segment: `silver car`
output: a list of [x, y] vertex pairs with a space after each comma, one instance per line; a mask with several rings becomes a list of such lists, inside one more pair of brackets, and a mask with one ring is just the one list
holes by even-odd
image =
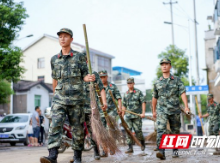
[[28, 127], [32, 114], [24, 113], [22, 114], [10, 114], [5, 116], [0, 122], [0, 143], [10, 143], [12, 147], [16, 145], [16, 143], [23, 143], [24, 145], [28, 145], [28, 140], [27, 133]]

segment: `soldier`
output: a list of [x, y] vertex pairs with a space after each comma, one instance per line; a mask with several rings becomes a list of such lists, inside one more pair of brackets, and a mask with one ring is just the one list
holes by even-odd
[[198, 115], [201, 117], [199, 118], [204, 118], [209, 117], [209, 127], [208, 132], [209, 130], [209, 135], [217, 135], [215, 136], [219, 135], [219, 128], [220, 112], [219, 114], [220, 110], [220, 105], [216, 102], [215, 102], [213, 98], [213, 94], [208, 94], [208, 98], [207, 113], [204, 115], [200, 115], [202, 114]]
[[[186, 92], [185, 87], [182, 81], [177, 77], [170, 74], [170, 69], [172, 68], [171, 63], [171, 61], [167, 58], [165, 58], [160, 61], [161, 68], [163, 75], [163, 76], [158, 79], [154, 84], [153, 88], [152, 101], [153, 113], [153, 117], [157, 119], [156, 124], [157, 122], [157, 145], [158, 153], [155, 155], [162, 160], [166, 159], [165, 154], [165, 150], [163, 149], [159, 149], [159, 147], [162, 135], [166, 134], [167, 120], [170, 124], [170, 127], [172, 134], [179, 134], [180, 132], [180, 128], [181, 124], [180, 119], [180, 113], [181, 113], [179, 101], [179, 97], [180, 95], [182, 99], [185, 106], [185, 112], [189, 112], [188, 104], [186, 95], [185, 90]], [[177, 149], [173, 149], [173, 153], [172, 157], [174, 158], [178, 157], [178, 154]]]
[[74, 151], [74, 163], [81, 163], [81, 159], [82, 151], [84, 147], [84, 135], [83, 124], [85, 120], [83, 107], [84, 103], [83, 88], [83, 81], [88, 82], [95, 81], [95, 75], [89, 75], [87, 66], [85, 58], [82, 54], [71, 49], [70, 45], [73, 40], [73, 34], [71, 30], [66, 28], [62, 28], [57, 34], [59, 37], [59, 42], [62, 48], [62, 50], [56, 55], [51, 58], [51, 64], [53, 83], [53, 88], [54, 92], [53, 103], [52, 108], [51, 106], [52, 119], [49, 130], [48, 143], [49, 156], [40, 158], [41, 163], [57, 163], [58, 149], [60, 146], [63, 129], [63, 124], [67, 114], [72, 130], [72, 137], [73, 135], [72, 144], [72, 148]]
[[[134, 88], [135, 83], [134, 82], [134, 78], [128, 78], [127, 81], [128, 90], [125, 94], [123, 100], [123, 110], [128, 110], [141, 115], [139, 116], [128, 113], [126, 113], [126, 121], [129, 127], [130, 132], [133, 129], [135, 132], [136, 136], [141, 143], [142, 147], [141, 148], [143, 152], [145, 149], [145, 140], [143, 136], [142, 129], [142, 118], [146, 117], [145, 116], [146, 102], [145, 98], [140, 90]], [[129, 147], [125, 153], [133, 153], [133, 145], [132, 147], [133, 142], [131, 138], [127, 134], [127, 143]], [[122, 116], [124, 116], [125, 115], [125, 111], [122, 111]]]
[[[113, 101], [109, 92], [110, 89], [115, 99], [117, 99], [118, 103], [119, 110], [123, 109], [122, 108], [121, 96], [119, 91], [116, 85], [112, 83], [108, 82], [108, 75], [106, 70], [103, 70], [99, 72], [99, 75], [101, 79], [104, 86], [105, 91], [106, 93], [107, 107], [107, 111], [108, 115], [112, 116], [116, 118], [117, 114], [117, 110], [115, 106]], [[106, 126], [107, 128], [107, 124], [104, 116], [104, 114], [101, 110], [101, 120], [105, 128]], [[102, 155], [101, 156], [101, 157], [105, 157], [109, 156], [103, 151]]]

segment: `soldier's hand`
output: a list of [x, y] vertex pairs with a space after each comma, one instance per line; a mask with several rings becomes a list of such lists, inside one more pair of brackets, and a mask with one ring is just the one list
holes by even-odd
[[143, 118], [145, 117], [145, 114], [141, 113], [143, 114], [140, 114], [140, 117]]
[[102, 109], [104, 111], [106, 111], [107, 107], [107, 104], [103, 104]]
[[88, 74], [88, 78], [89, 82], [91, 82], [95, 81], [95, 75], [93, 73], [92, 75]]
[[191, 110], [187, 107], [186, 106], [184, 110], [185, 112], [186, 113], [188, 114], [190, 111]]
[[153, 117], [156, 118], [157, 117], [156, 112], [153, 112]]
[[202, 118], [202, 116], [203, 115], [199, 114], [199, 117]]

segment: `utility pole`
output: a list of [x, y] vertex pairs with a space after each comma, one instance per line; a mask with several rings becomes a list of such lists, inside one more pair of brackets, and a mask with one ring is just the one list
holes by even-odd
[[[196, 67], [196, 72], [197, 80], [196, 85], [200, 85], [199, 69], [198, 56], [198, 49], [197, 34], [197, 28], [196, 13], [196, 4], [195, 0], [193, 0], [194, 10], [194, 22], [195, 38], [195, 51]], [[198, 109], [200, 110], [201, 113], [201, 98], [199, 94], [197, 95], [199, 107]]]
[[173, 4], [177, 4], [179, 2], [175, 1], [177, 2], [172, 2], [172, 0], [169, 0], [171, 1], [167, 3], [163, 2], [164, 6], [165, 5], [169, 4], [170, 5], [171, 17], [171, 21], [172, 25], [171, 23], [172, 37], [172, 45], [174, 45], [174, 30], [173, 23], [174, 25], [173, 20], [173, 11], [172, 6]]

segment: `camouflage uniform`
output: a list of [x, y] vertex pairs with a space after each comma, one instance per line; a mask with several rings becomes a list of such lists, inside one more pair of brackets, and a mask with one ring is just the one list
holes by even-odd
[[[119, 91], [116, 85], [112, 83], [108, 82], [108, 86], [106, 87], [104, 87], [106, 94], [107, 107], [107, 111], [108, 115], [112, 116], [116, 118], [117, 114], [117, 110], [111, 96], [109, 92], [110, 89], [113, 95], [116, 100], [121, 99], [121, 96]], [[101, 120], [104, 126], [107, 127], [106, 119], [105, 119], [103, 111], [100, 109]], [[101, 71], [99, 73], [100, 76], [107, 76], [107, 71], [105, 70]]]
[[[220, 112], [219, 114], [220, 110], [220, 106], [217, 102], [213, 101], [215, 102], [212, 104], [209, 103], [207, 107], [207, 111], [209, 115], [209, 127], [208, 132], [209, 130], [209, 135], [217, 135], [215, 136], [219, 135], [219, 128]], [[208, 98], [213, 98], [213, 96], [214, 95], [210, 94], [209, 93]]]
[[[91, 113], [90, 98], [90, 90], [89, 85], [91, 85], [87, 82], [84, 82], [84, 90], [85, 102], [84, 107], [85, 117], [85, 121], [87, 125], [87, 127], [91, 137], [91, 144], [95, 146], [96, 144], [96, 143], [92, 138], [92, 132], [90, 119]], [[95, 79], [94, 84], [98, 84], [100, 91], [104, 88], [101, 80], [99, 77], [98, 73], [97, 72], [93, 72], [94, 76], [95, 74], [96, 81]], [[96, 101], [98, 102], [98, 97], [96, 96], [97, 97]]]
[[[126, 109], [126, 110], [134, 112], [138, 114], [142, 114], [142, 104], [147, 102], [141, 91], [135, 88], [134, 87], [133, 92], [129, 92], [129, 89], [125, 94], [123, 100], [123, 105]], [[125, 118], [127, 125], [128, 123], [129, 129], [130, 131], [134, 130], [137, 138], [139, 139], [137, 140], [143, 141], [144, 139], [142, 131], [142, 118], [136, 115], [130, 114], [131, 113], [127, 113], [125, 114], [126, 120]], [[127, 135], [127, 144], [130, 145], [132, 144], [132, 140], [130, 136]], [[133, 80], [134, 83], [134, 79], [133, 78], [129, 78], [127, 81], [129, 84], [129, 79]]]
[[[164, 78], [163, 76], [158, 79], [153, 86], [153, 92], [152, 96], [157, 99], [157, 109], [156, 107], [157, 115], [157, 122], [156, 120], [157, 128], [157, 147], [159, 150], [159, 147], [162, 135], [166, 133], [167, 121], [169, 121], [172, 134], [179, 134], [181, 125], [180, 118], [180, 114], [181, 112], [180, 107], [179, 96], [180, 96], [186, 91], [183, 82], [177, 77], [172, 75], [171, 74], [169, 78]], [[171, 63], [169, 59], [162, 59], [160, 63], [166, 62], [167, 63]]]
[[67, 115], [70, 122], [72, 128], [73, 140], [72, 148], [75, 150], [83, 150], [84, 146], [84, 135], [83, 124], [85, 120], [84, 117], [84, 110], [82, 109], [84, 104], [83, 87], [83, 78], [88, 74], [88, 70], [85, 57], [81, 53], [74, 51], [71, 49], [68, 55], [63, 55], [61, 50], [60, 54], [55, 55], [51, 58], [52, 78], [58, 81], [58, 83], [55, 89], [55, 92], [53, 100], [53, 104], [51, 109], [52, 115], [52, 121], [49, 130], [48, 145], [48, 149], [59, 147], [61, 142], [61, 138], [63, 130], [63, 124]]

